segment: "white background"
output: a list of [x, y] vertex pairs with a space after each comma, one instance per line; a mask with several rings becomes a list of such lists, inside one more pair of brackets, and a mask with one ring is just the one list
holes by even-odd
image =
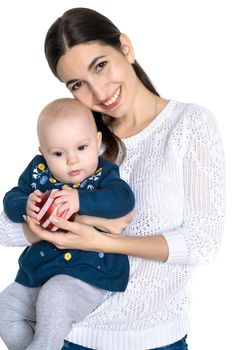
[[[36, 123], [38, 114], [45, 104], [58, 97], [69, 96], [69, 92], [50, 72], [43, 54], [43, 43], [46, 32], [53, 21], [69, 8], [79, 6], [93, 8], [109, 17], [122, 31], [129, 35], [135, 47], [136, 57], [153, 81], [162, 96], [185, 102], [196, 102], [209, 108], [215, 115], [218, 121], [223, 139], [226, 157], [227, 212], [225, 228], [225, 237], [221, 251], [217, 259], [209, 265], [200, 267], [193, 283], [193, 302], [191, 312], [192, 330], [189, 335], [189, 350], [221, 350], [231, 348], [232, 318], [232, 302], [233, 290], [230, 285], [232, 278], [231, 258], [232, 252], [232, 196], [233, 192], [232, 145], [232, 122], [233, 114], [232, 101], [233, 65], [232, 42], [233, 24], [230, 6], [231, 1], [223, 0], [218, 1], [210, 0], [160, 0], [128, 1], [92, 0], [88, 1], [46, 0], [35, 1], [27, 0], [7, 0], [0, 3], [0, 74], [1, 84], [0, 141], [1, 165], [0, 198], [15, 184], [21, 172], [37, 150]], [[0, 247], [0, 291], [14, 279], [17, 269], [17, 258], [22, 249]], [[0, 339], [0, 350], [6, 350]]]

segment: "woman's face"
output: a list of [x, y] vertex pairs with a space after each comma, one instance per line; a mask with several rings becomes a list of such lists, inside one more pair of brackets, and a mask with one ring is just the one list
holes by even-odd
[[57, 69], [58, 76], [64, 82], [75, 98], [92, 110], [101, 112], [115, 118], [120, 118], [133, 111], [135, 98], [137, 92], [138, 80], [131, 64], [134, 59], [132, 46], [127, 36], [121, 35], [121, 51], [117, 50], [110, 46], [102, 44], [98, 42], [92, 42], [83, 44], [79, 44], [70, 49], [66, 54], [62, 56], [58, 62]]

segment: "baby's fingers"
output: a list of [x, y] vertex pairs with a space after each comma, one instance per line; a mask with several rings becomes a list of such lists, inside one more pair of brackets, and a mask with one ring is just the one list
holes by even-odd
[[36, 189], [33, 193], [37, 196], [39, 196], [39, 197], [43, 194], [40, 190]]
[[64, 190], [60, 190], [54, 193], [53, 192], [52, 198], [54, 198], [54, 199], [62, 196], [67, 195], [67, 191], [65, 188]]
[[64, 203], [60, 205], [57, 211], [59, 213], [61, 213], [67, 210], [69, 210], [69, 204], [68, 203]]
[[33, 193], [29, 196], [30, 201], [33, 202], [41, 202], [41, 200], [40, 196], [36, 195], [35, 192]]
[[34, 212], [38, 213], [40, 209], [39, 207], [32, 203], [29, 204], [29, 209], [30, 211], [34, 211]]
[[67, 220], [74, 214], [72, 210], [68, 209], [65, 215], [65, 216], [62, 217]]

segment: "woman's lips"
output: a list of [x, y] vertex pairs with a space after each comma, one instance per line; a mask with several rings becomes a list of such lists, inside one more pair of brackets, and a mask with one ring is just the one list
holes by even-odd
[[101, 105], [105, 108], [103, 109], [109, 110], [115, 108], [119, 103], [121, 99], [121, 87], [119, 87], [115, 92], [111, 98], [107, 100], [104, 100], [106, 101], [101, 103]]

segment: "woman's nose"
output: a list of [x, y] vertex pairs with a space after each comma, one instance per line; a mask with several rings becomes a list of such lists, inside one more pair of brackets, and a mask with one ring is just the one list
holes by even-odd
[[108, 97], [104, 87], [104, 84], [99, 81], [98, 82], [98, 83], [94, 85], [94, 83], [91, 87], [92, 93], [95, 99], [96, 99], [101, 102], [102, 101], [103, 101]]

